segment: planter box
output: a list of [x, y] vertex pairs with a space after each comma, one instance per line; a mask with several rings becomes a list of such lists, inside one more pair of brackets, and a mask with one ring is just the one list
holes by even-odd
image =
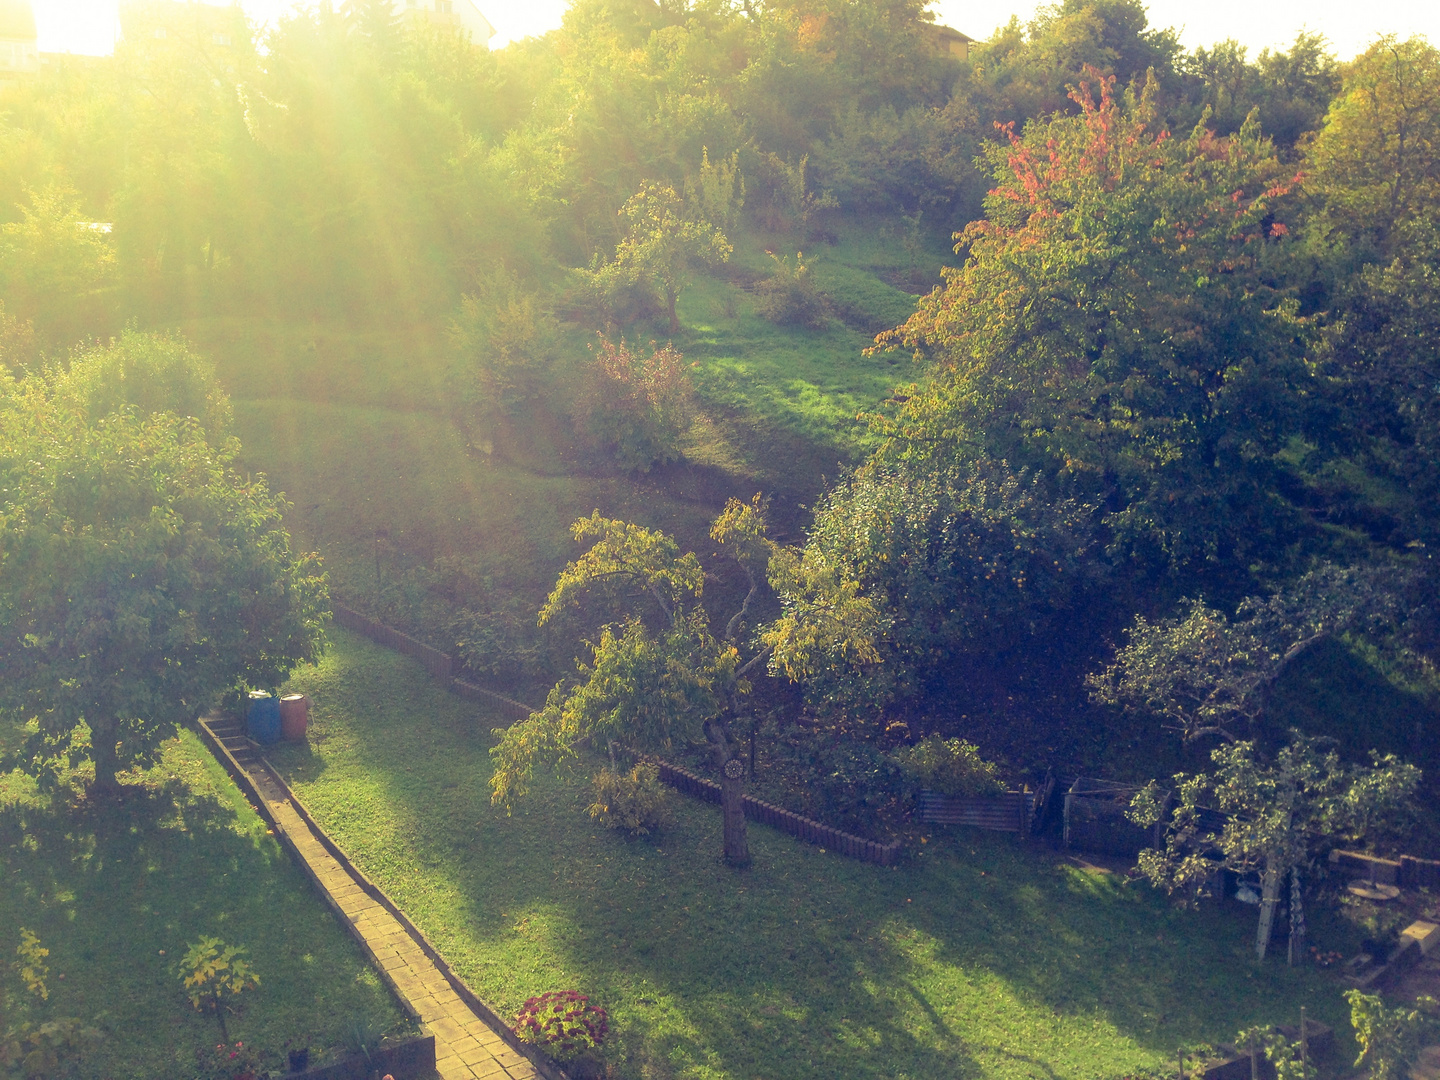
[[[1205, 1064], [1197, 1075], [1207, 1080], [1252, 1080], [1251, 1059], [1249, 1053], [1241, 1053], [1227, 1043], [1219, 1049], [1225, 1056]], [[1306, 1020], [1306, 1043], [1311, 1064], [1328, 1056], [1334, 1045], [1334, 1032], [1329, 1026], [1312, 1020]], [[1276, 1074], [1273, 1065], [1260, 1053], [1255, 1064], [1259, 1077], [1263, 1080], [1273, 1080]], [[1300, 1041], [1299, 1027], [1280, 1025], [1275, 1029], [1293, 1044]]]
[[1035, 795], [1027, 791], [1011, 791], [995, 796], [954, 796], [924, 790], [920, 794], [920, 820], [935, 824], [964, 825], [995, 831], [1017, 832], [1024, 836], [1028, 834]]
[[1066, 847], [1081, 851], [1130, 858], [1147, 848], [1162, 848], [1161, 829], [1168, 816], [1169, 797], [1166, 793], [1161, 821], [1151, 828], [1142, 828], [1129, 821], [1125, 814], [1139, 787], [1082, 778], [1076, 780], [1064, 799], [1064, 842]]
[[373, 1074], [392, 1074], [396, 1080], [419, 1080], [434, 1073], [436, 1062], [435, 1042], [433, 1034], [427, 1033], [377, 1050], [369, 1061], [362, 1055], [356, 1055], [342, 1061], [297, 1072], [281, 1074], [291, 1080], [372, 1080]]

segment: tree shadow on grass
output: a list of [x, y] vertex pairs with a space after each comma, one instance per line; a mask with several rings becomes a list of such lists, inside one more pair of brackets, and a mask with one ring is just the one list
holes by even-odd
[[1249, 1023], [1290, 1019], [1304, 1003], [1319, 1020], [1340, 1022], [1338, 988], [1323, 976], [1249, 961], [1253, 910], [1175, 911], [1148, 887], [1062, 865], [1056, 853], [1000, 835], [956, 830], [894, 870], [859, 865], [760, 826], [751, 829], [755, 866], [739, 874], [720, 863], [720, 820], [714, 807], [682, 800], [673, 831], [629, 842], [588, 821], [584, 780], [542, 776], [511, 818], [488, 804], [490, 728], [501, 720], [438, 690], [416, 665], [353, 639], [345, 639], [312, 684], [295, 684], [328, 706], [329, 738], [315, 750], [328, 764], [301, 796], [347, 851], [393, 895], [476, 990], [506, 1015], [531, 994], [576, 986], [612, 1009], [625, 1076], [709, 1069], [724, 1075], [810, 1077], [1094, 1075], [1172, 1060], [1176, 1046], [1226, 1038]]
[[129, 786], [120, 799], [37, 802], [0, 808], [0, 926], [7, 927], [0, 948], [11, 950], [10, 929], [25, 926], [51, 951], [47, 1016], [75, 1015], [97, 1024], [106, 1038], [85, 1060], [81, 1076], [172, 1077], [193, 1069], [196, 1053], [219, 1042], [218, 1025], [189, 1007], [178, 967], [188, 944], [207, 934], [244, 947], [261, 981], [229, 1021], [230, 1034], [282, 1061], [285, 1042], [318, 1048], [342, 1042], [345, 1022], [361, 1015], [383, 1016], [392, 1027], [403, 1021], [395, 1003], [303, 877], [253, 816], [222, 798], [198, 794], [180, 778], [153, 778], [143, 786]]

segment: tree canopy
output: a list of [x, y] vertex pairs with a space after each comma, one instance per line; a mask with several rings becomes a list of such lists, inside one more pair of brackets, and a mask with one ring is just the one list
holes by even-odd
[[[0, 407], [0, 661], [7, 675], [0, 685], [0, 708], [14, 718], [36, 724], [17, 756], [21, 767], [51, 782], [65, 763], [92, 760], [98, 789], [115, 789], [117, 771], [152, 760], [163, 740], [234, 686], [275, 687], [296, 662], [314, 658], [320, 645], [327, 592], [316, 558], [293, 552], [281, 521], [284, 505], [261, 478], [237, 473], [235, 441], [211, 438], [198, 419], [168, 408], [186, 397], [184, 382], [165, 379], [166, 368], [187, 366], [176, 342], [129, 336], [121, 345], [78, 355], [67, 369], [5, 382]], [[204, 385], [204, 368], [191, 369], [191, 385]], [[97, 378], [119, 370], [132, 376], [122, 382]], [[210, 411], [223, 415], [224, 402], [209, 396]], [[99, 391], [118, 392], [122, 397], [99, 403]]]

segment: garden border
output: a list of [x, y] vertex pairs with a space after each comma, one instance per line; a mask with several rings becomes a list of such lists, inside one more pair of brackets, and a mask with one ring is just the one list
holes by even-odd
[[[465, 1007], [515, 1054], [527, 1061], [536, 1073], [549, 1080], [570, 1080], [565, 1072], [519, 1040], [507, 1024], [454, 972], [435, 947], [384, 891], [364, 874], [320, 827], [270, 762], [262, 756], [256, 760], [266, 779], [289, 804], [314, 839], [339, 866], [354, 885], [393, 918]], [[277, 819], [247, 766], [239, 761], [211, 728], [210, 718], [201, 717], [195, 722], [202, 739], [256, 812], [266, 822], [289, 855], [297, 862], [343, 924], [348, 928], [404, 1011], [427, 1031], [433, 1063], [438, 1042], [407, 994], [376, 955], [360, 924], [350, 916], [291, 835]]]

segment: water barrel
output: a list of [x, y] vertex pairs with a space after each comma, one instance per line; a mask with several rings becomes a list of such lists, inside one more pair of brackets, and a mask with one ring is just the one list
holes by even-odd
[[304, 740], [307, 734], [309, 698], [302, 694], [291, 694], [281, 698], [279, 704], [280, 720], [282, 737], [287, 740]]
[[281, 737], [281, 725], [279, 701], [266, 691], [252, 691], [249, 695], [250, 702], [247, 715], [247, 733], [252, 740], [267, 745], [277, 742]]

